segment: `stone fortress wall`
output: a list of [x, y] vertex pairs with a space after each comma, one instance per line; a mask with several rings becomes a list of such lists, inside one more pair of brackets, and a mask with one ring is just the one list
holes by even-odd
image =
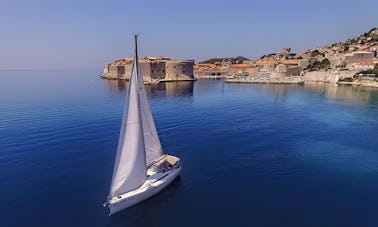
[[193, 68], [194, 64], [194, 60], [167, 60], [165, 64], [166, 75], [165, 79], [168, 80], [186, 80], [188, 77], [194, 79]]
[[[146, 57], [139, 60], [139, 62], [144, 81], [173, 81], [190, 80], [194, 80], [193, 68], [194, 64], [194, 60], [171, 60], [170, 58], [162, 57], [156, 58], [150, 57]], [[132, 68], [132, 63], [133, 63], [131, 58], [124, 58], [126, 59], [121, 59], [109, 64], [105, 65], [103, 72], [102, 77], [108, 79], [120, 79], [129, 80]]]
[[330, 70], [326, 71], [313, 71], [304, 73], [303, 77], [306, 82], [328, 82], [335, 83], [339, 81], [339, 79], [345, 79], [343, 78], [354, 77], [352, 76], [358, 72], [356, 71], [333, 71]]

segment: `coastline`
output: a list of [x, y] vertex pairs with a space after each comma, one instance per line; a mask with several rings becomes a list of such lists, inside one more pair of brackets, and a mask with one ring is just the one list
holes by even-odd
[[357, 86], [365, 87], [369, 87], [378, 88], [378, 82], [338, 82], [335, 84], [342, 85]]
[[304, 84], [304, 80], [300, 78], [289, 78], [291, 77], [285, 78], [260, 78], [252, 77], [248, 77], [246, 78], [239, 78], [225, 79], [224, 81], [227, 83], [246, 83], [265, 84]]

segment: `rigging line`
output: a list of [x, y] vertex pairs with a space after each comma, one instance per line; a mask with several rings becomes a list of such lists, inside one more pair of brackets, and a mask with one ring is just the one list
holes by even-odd
[[140, 45], [142, 39], [140, 38], [141, 36], [138, 32], [138, 45], [137, 50], [138, 48], [138, 53], [140, 53], [139, 56], [139, 58], [141, 58], [145, 57], [142, 45]]

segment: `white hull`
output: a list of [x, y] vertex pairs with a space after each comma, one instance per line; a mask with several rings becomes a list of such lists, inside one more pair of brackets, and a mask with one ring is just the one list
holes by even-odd
[[154, 173], [154, 174], [147, 178], [146, 182], [138, 188], [132, 191], [122, 195], [117, 198], [112, 198], [107, 205], [109, 210], [109, 215], [112, 215], [120, 211], [147, 199], [160, 191], [170, 184], [179, 174], [181, 170], [181, 165], [180, 167], [171, 169], [165, 172]]

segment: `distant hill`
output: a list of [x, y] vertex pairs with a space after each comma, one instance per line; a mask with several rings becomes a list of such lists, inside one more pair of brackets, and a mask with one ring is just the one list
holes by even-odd
[[198, 63], [201, 64], [215, 64], [217, 62], [221, 63], [223, 61], [227, 62], [231, 62], [233, 64], [237, 64], [243, 62], [245, 60], [251, 60], [247, 58], [242, 56], [240, 56], [233, 58], [234, 57], [222, 58], [215, 58], [209, 59]]

